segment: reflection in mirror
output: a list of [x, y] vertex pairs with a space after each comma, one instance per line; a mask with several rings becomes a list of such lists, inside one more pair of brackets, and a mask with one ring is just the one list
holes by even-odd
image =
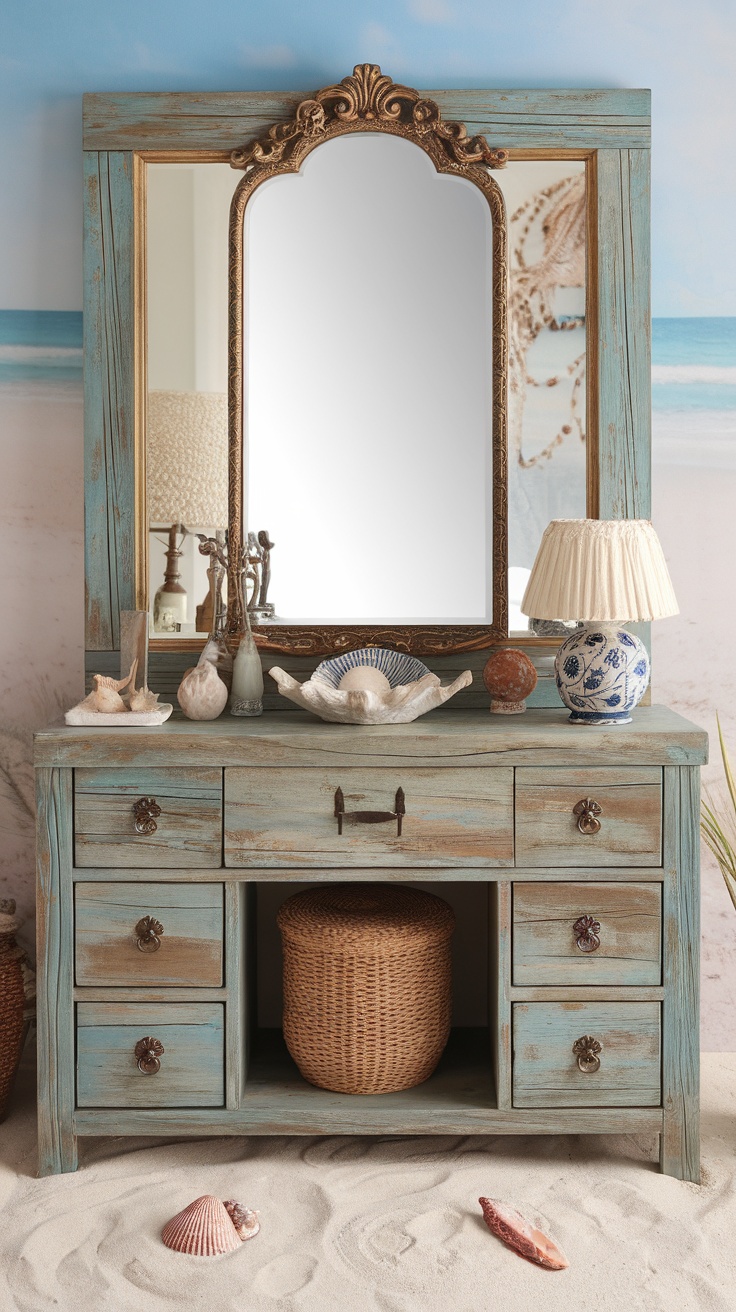
[[227, 526], [227, 239], [230, 200], [237, 180], [228, 164], [148, 164], [147, 169], [147, 347], [146, 484], [149, 530], [149, 607], [152, 633], [157, 637], [188, 635], [211, 631], [213, 602], [207, 572], [209, 560], [199, 553], [196, 533], [223, 534]]
[[490, 624], [492, 617], [492, 224], [489, 203], [477, 186], [462, 178], [439, 174], [425, 152], [411, 142], [382, 133], [353, 133], [322, 144], [307, 157], [298, 174], [277, 176], [258, 187], [246, 205], [244, 236], [244, 463], [246, 528], [256, 533], [265, 523], [276, 545], [272, 586], [277, 622], [288, 624]]
[[585, 410], [586, 358], [585, 313], [585, 250], [586, 200], [584, 161], [513, 160], [496, 176], [506, 199], [509, 228], [510, 287], [509, 292], [509, 631], [528, 631], [530, 623], [519, 607], [544, 528], [551, 519], [586, 517], [586, 433]]

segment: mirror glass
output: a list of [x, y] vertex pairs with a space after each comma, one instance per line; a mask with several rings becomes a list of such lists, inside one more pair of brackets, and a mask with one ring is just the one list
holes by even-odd
[[277, 176], [258, 187], [246, 205], [244, 225], [244, 513], [250, 531], [266, 530], [274, 542], [271, 594], [278, 622], [290, 624], [485, 624], [492, 620], [492, 219], [486, 196], [471, 182], [439, 173], [422, 148], [388, 134], [355, 133], [329, 141], [310, 153], [297, 174]]
[[[357, 134], [332, 141], [309, 156], [301, 174], [274, 179], [257, 190], [246, 208], [246, 509], [257, 601], [264, 575], [259, 530], [273, 543], [268, 594], [279, 621], [487, 622], [490, 618], [490, 216], [484, 196], [469, 182], [441, 176], [419, 148], [394, 137]], [[176, 567], [186, 595], [185, 618], [170, 617], [181, 627], [155, 637], [194, 635], [207, 593], [206, 565], [192, 534], [226, 527], [227, 239], [230, 200], [241, 175], [224, 163], [163, 163], [147, 165], [148, 474], [150, 610], [164, 581], [172, 526], [182, 522], [189, 533], [175, 535]], [[515, 160], [493, 174], [505, 196], [509, 227], [509, 631], [529, 632], [518, 605], [544, 528], [550, 519], [586, 514], [585, 379], [585, 167], [583, 161]], [[380, 148], [372, 160], [332, 153], [337, 147]]]
[[210, 536], [227, 528], [227, 264], [229, 205], [239, 178], [227, 164], [165, 163], [147, 165], [147, 385], [146, 430], [150, 632], [157, 638], [188, 636], [209, 631], [208, 560], [198, 552], [197, 531]]

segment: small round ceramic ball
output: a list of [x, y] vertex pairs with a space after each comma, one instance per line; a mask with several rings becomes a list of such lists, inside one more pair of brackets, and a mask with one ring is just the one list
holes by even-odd
[[537, 683], [537, 674], [532, 661], [523, 651], [503, 648], [494, 652], [486, 662], [483, 672], [484, 683], [491, 696], [490, 711], [497, 714], [522, 714], [526, 708], [525, 698], [533, 691]]
[[340, 691], [364, 691], [383, 694], [390, 690], [390, 684], [388, 678], [379, 670], [373, 666], [359, 665], [348, 670], [342, 677], [338, 686]]

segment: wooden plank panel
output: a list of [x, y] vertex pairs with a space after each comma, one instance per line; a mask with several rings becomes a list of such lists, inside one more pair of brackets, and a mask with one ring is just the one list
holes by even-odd
[[700, 1183], [699, 1094], [699, 1053], [700, 871], [700, 777], [697, 769], [665, 770], [665, 881], [663, 889], [664, 905], [664, 981], [666, 992], [663, 1008], [663, 1095], [664, 1121], [660, 1157], [662, 1171], [681, 1179]]
[[[516, 856], [520, 866], [552, 865], [594, 868], [598, 861], [608, 864], [660, 866], [662, 860], [661, 847], [662, 805], [660, 783], [640, 782], [633, 768], [628, 779], [619, 772], [610, 786], [605, 780], [605, 771], [591, 772], [587, 783], [567, 782], [564, 771], [549, 770], [547, 784], [527, 783], [527, 771], [517, 770], [515, 797], [516, 813]], [[584, 798], [591, 798], [601, 807], [600, 830], [595, 833], [580, 833], [574, 808]]]
[[[225, 772], [225, 864], [231, 866], [262, 868], [287, 863], [294, 866], [387, 866], [494, 866], [513, 862], [513, 772], [503, 768], [481, 771], [406, 769], [271, 771], [232, 768]], [[382, 824], [350, 823], [347, 812], [392, 812], [398, 787], [404, 789], [406, 810], [399, 838], [396, 819]], [[346, 813], [341, 836], [335, 814], [336, 790], [342, 789]]]
[[246, 885], [232, 881], [225, 884], [225, 962], [228, 999], [225, 1015], [226, 1025], [225, 1040], [226, 1092], [226, 1106], [231, 1109], [239, 1107], [244, 1092], [247, 1073], [247, 1005], [245, 983], [247, 962]]
[[647, 151], [601, 150], [597, 157], [598, 222], [597, 267], [598, 321], [597, 360], [599, 412], [598, 435], [599, 496], [598, 512], [599, 518], [649, 518], [651, 511], [651, 393], [649, 176], [650, 160]]
[[[131, 865], [149, 869], [158, 867], [181, 868], [201, 866], [220, 867], [222, 838], [222, 772], [214, 768], [185, 769], [79, 769], [75, 773], [75, 859], [77, 866]], [[140, 798], [153, 798], [160, 808], [153, 833], [136, 833], [133, 805]]]
[[497, 1105], [500, 1110], [508, 1110], [511, 1106], [511, 1009], [509, 1001], [509, 987], [511, 975], [511, 885], [495, 883], [491, 889], [491, 928], [490, 951], [491, 993], [491, 1038]]
[[[659, 884], [617, 883], [517, 883], [513, 891], [513, 981], [515, 985], [659, 985], [661, 978], [661, 897]], [[581, 951], [574, 928], [579, 917], [591, 915], [600, 927], [595, 933], [600, 945], [592, 951]]]
[[[514, 1056], [513, 1099], [515, 1107], [554, 1108], [577, 1106], [601, 1107], [659, 1105], [661, 1096], [660, 1079], [660, 1006], [654, 1002], [592, 1003], [580, 1002], [514, 1003], [512, 1008]], [[602, 1045], [600, 1069], [594, 1073], [583, 1073], [578, 1067], [572, 1045], [585, 1035], [595, 1037]]]
[[[457, 882], [488, 882], [488, 869], [481, 867], [434, 868], [406, 866], [390, 868], [364, 867], [309, 869], [309, 882], [315, 883], [333, 880], [405, 882], [409, 880]], [[592, 872], [575, 870], [576, 881], [636, 882], [663, 883], [664, 875], [662, 868], [627, 867], [598, 867]], [[263, 882], [304, 882], [304, 868], [276, 867], [239, 869], [230, 867], [227, 878], [256, 884]], [[528, 869], [517, 867], [495, 867], [492, 879], [502, 883], [521, 879], [532, 882], [543, 881], [563, 883], [570, 880], [570, 872], [566, 869], [542, 867]], [[74, 872], [75, 883], [93, 882], [99, 878], [112, 883], [117, 881], [144, 882], [151, 879], [153, 871], [122, 867], [115, 869], [101, 867], [77, 868]], [[187, 872], [188, 876], [200, 883], [220, 882], [224, 873], [218, 869], [193, 869]], [[176, 869], [166, 870], [159, 867], [155, 871], [156, 882], [167, 882], [179, 880], [182, 876]]]
[[[221, 884], [120, 882], [77, 883], [75, 891], [76, 982], [80, 985], [154, 985], [218, 987], [223, 983], [223, 889]], [[143, 916], [151, 916], [164, 926], [157, 950], [141, 950], [135, 928]]]
[[[201, 1003], [157, 1005], [139, 1004], [79, 1003], [77, 1009], [77, 1102], [80, 1107], [111, 1107], [128, 1108], [221, 1106], [224, 1099], [224, 1021], [222, 1005]], [[164, 1046], [160, 1069], [156, 1074], [144, 1074], [138, 1068], [134, 1052], [137, 1041], [146, 1036], [158, 1038]]]
[[72, 994], [73, 970], [73, 926], [71, 896], [72, 843], [72, 778], [70, 770], [41, 769], [36, 772], [37, 841], [37, 986], [39, 1175], [43, 1176], [77, 1169], [76, 1140], [72, 1125], [74, 1102], [74, 1024]]
[[135, 359], [134, 352], [135, 287], [133, 239], [134, 221], [134, 161], [131, 152], [85, 155], [84, 232], [84, 349], [86, 648], [94, 650], [119, 649], [119, 611], [135, 609], [135, 505], [134, 460]]
[[[544, 147], [550, 149], [577, 149], [649, 147], [650, 94], [647, 90], [607, 89], [596, 90], [532, 89], [470, 90], [429, 90], [425, 94], [439, 104], [445, 117], [465, 121], [469, 131], [487, 133], [497, 144], [509, 147]], [[266, 132], [272, 123], [290, 118], [300, 100], [317, 88], [311, 87], [302, 92], [130, 93], [95, 93], [84, 96], [84, 149], [203, 150], [226, 152]]]
[[204, 766], [248, 765], [261, 767], [408, 766], [440, 767], [449, 765], [480, 770], [495, 765], [534, 766], [554, 760], [557, 767], [599, 767], [602, 760], [610, 767], [667, 764], [702, 764], [707, 758], [707, 734], [666, 707], [637, 708], [632, 724], [612, 728], [570, 727], [564, 708], [542, 709], [512, 718], [464, 711], [453, 714], [439, 709], [408, 725], [378, 726], [331, 725], [294, 710], [250, 720], [227, 716], [213, 722], [191, 722], [176, 711], [169, 722], [152, 730], [123, 728], [91, 730], [54, 725], [35, 735], [36, 759], [38, 765], [108, 766], [114, 760], [117, 768], [155, 765]]

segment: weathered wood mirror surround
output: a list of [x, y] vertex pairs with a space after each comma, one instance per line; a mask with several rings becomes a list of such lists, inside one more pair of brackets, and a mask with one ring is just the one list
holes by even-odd
[[[119, 609], [148, 605], [147, 528], [145, 505], [145, 200], [147, 166], [166, 162], [229, 163], [231, 152], [266, 138], [274, 123], [290, 123], [303, 97], [285, 93], [91, 95], [85, 98], [86, 261], [87, 643], [89, 668], [116, 668]], [[509, 150], [510, 169], [517, 160], [568, 162], [585, 173], [587, 229], [586, 287], [586, 395], [587, 513], [607, 517], [649, 515], [649, 348], [648, 259], [649, 95], [639, 91], [472, 91], [422, 92], [422, 100], [435, 100], [443, 120], [464, 122], [469, 136], [483, 135], [491, 146]], [[154, 686], [170, 691], [202, 639], [177, 638], [152, 645], [151, 676]], [[479, 670], [486, 659], [482, 649], [463, 653], [433, 656], [433, 666], [443, 675], [466, 666]], [[300, 674], [314, 667], [315, 654], [279, 656], [277, 662]], [[543, 639], [513, 637], [515, 643], [533, 650], [546, 647]], [[541, 679], [536, 703], [553, 700], [554, 690]], [[466, 706], [484, 700], [477, 687], [460, 698]], [[504, 638], [487, 632], [484, 645]]]

